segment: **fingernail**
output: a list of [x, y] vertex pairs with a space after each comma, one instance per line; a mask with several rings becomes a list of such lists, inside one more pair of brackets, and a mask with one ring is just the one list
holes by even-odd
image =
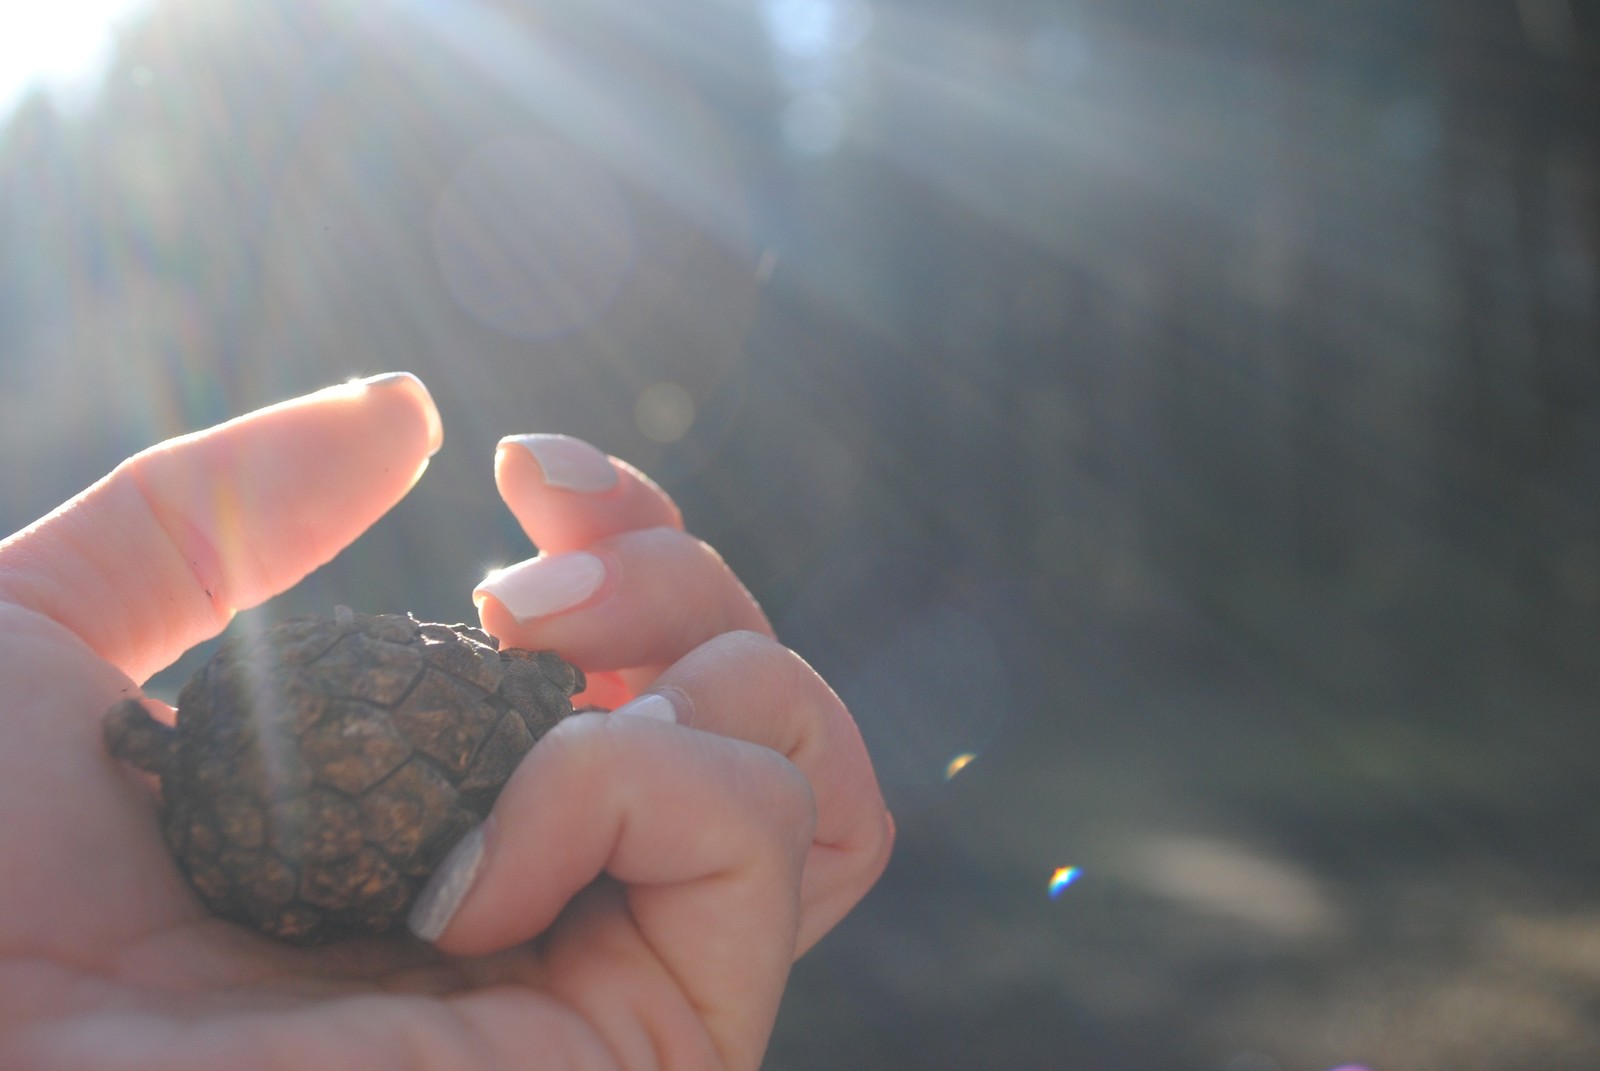
[[430, 942], [435, 941], [445, 930], [473, 885], [481, 869], [484, 857], [486, 821], [466, 834], [446, 856], [425, 886], [408, 914], [407, 926], [417, 937]]
[[509, 436], [501, 441], [501, 445], [517, 445], [527, 450], [541, 470], [546, 484], [553, 487], [584, 493], [599, 493], [615, 487], [618, 481], [617, 471], [603, 452], [585, 441], [565, 435], [549, 434]]
[[584, 602], [598, 590], [606, 577], [606, 565], [596, 556], [583, 550], [533, 558], [492, 573], [479, 584], [474, 593], [475, 603], [484, 595], [494, 596], [520, 622], [570, 609]]
[[656, 693], [645, 693], [612, 711], [613, 716], [636, 716], [674, 723], [678, 720], [673, 702], [664, 695]]
[[424, 404], [424, 413], [427, 424], [430, 457], [437, 453], [442, 445], [443, 437], [442, 422], [436, 406], [426, 386], [420, 378], [409, 372], [389, 372], [354, 381], [354, 385], [370, 389], [389, 389], [398, 388], [411, 390]]
[[406, 383], [411, 383], [421, 386], [421, 380], [412, 373], [402, 371], [382, 373], [356, 380], [355, 384], [366, 387], [384, 387]]

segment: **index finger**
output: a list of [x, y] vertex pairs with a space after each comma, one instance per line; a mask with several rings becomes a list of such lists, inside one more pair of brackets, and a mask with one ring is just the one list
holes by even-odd
[[136, 455], [54, 513], [0, 543], [0, 600], [42, 614], [69, 629], [103, 658], [139, 682], [223, 628], [236, 610], [254, 605], [287, 588], [330, 559], [400, 499], [419, 477], [442, 438], [437, 411], [420, 379], [397, 373], [338, 386], [252, 412], [218, 426], [159, 444]]

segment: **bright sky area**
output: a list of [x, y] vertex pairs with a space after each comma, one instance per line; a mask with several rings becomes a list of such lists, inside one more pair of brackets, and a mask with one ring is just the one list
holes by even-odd
[[33, 84], [43, 82], [67, 102], [73, 94], [93, 86], [106, 59], [116, 25], [148, 3], [143, 0], [0, 0], [0, 118], [5, 117]]

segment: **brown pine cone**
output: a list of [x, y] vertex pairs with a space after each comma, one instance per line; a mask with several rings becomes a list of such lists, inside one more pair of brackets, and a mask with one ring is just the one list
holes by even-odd
[[136, 700], [122, 701], [106, 714], [105, 734], [110, 753], [161, 777], [163, 834], [181, 869], [207, 906], [219, 916], [297, 943], [310, 944], [353, 933], [379, 933], [399, 927], [427, 879], [451, 847], [484, 817], [520, 759], [543, 733], [573, 711], [569, 698], [585, 686], [582, 672], [550, 652], [500, 651], [491, 637], [466, 625], [425, 624], [403, 615], [359, 615], [341, 607], [335, 617], [294, 617], [253, 636], [231, 637], [180, 692], [175, 728], [160, 723]]

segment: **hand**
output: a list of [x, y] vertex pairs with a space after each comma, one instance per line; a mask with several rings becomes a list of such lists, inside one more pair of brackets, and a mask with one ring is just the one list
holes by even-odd
[[[891, 829], [850, 718], [818, 677], [770, 638], [758, 609], [711, 551], [680, 532], [670, 499], [619, 462], [612, 487], [587, 493], [553, 486], [523, 446], [504, 446], [496, 468], [508, 502], [547, 552], [591, 551], [605, 567], [601, 583], [569, 609], [514, 621], [502, 599], [484, 596], [484, 622], [511, 642], [540, 638], [586, 667], [612, 702], [649, 688], [636, 710], [674, 718], [587, 714], [570, 719], [529, 753], [481, 831], [454, 855], [463, 895], [434, 897], [423, 928], [438, 941], [366, 938], [310, 950], [294, 949], [207, 917], [165, 852], [147, 783], [104, 753], [100, 715], [152, 672], [331, 557], [410, 489], [440, 437], [427, 392], [411, 377], [385, 377], [304, 397], [141, 453], [49, 517], [0, 544], [0, 873], [0, 1066], [26, 1071], [62, 1068], [200, 1068], [757, 1067], [791, 960], [863, 894], [885, 862]], [[584, 456], [582, 445], [560, 439], [554, 451]], [[660, 572], [693, 558], [690, 573]]]

